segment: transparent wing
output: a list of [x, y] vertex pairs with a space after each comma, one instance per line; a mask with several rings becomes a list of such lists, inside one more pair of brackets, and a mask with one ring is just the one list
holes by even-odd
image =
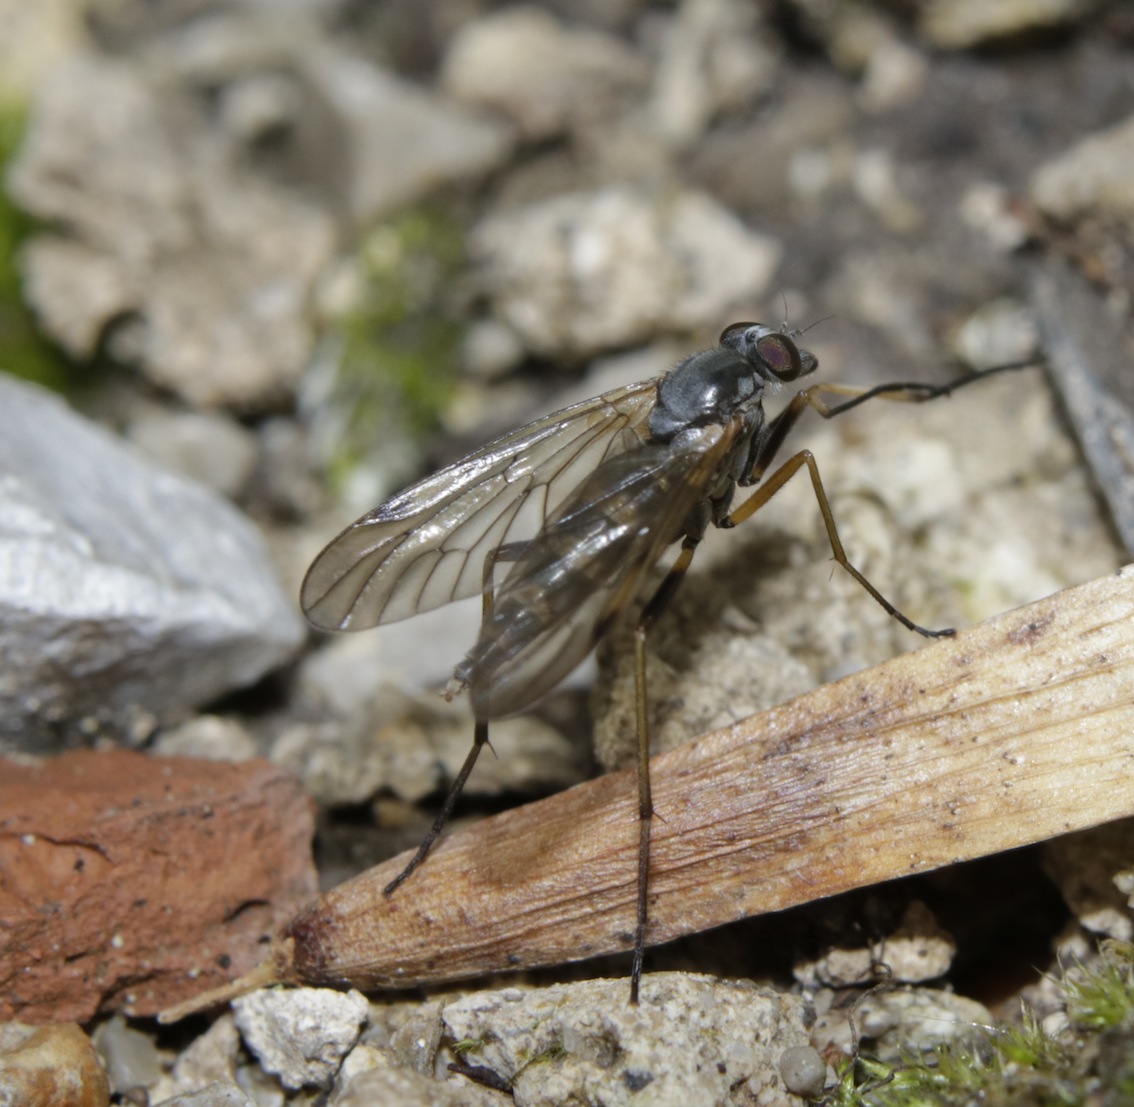
[[521, 711], [553, 687], [587, 655], [611, 619], [642, 596], [651, 568], [682, 534], [689, 515], [709, 497], [728, 464], [738, 438], [739, 423], [695, 428], [668, 445], [648, 444], [631, 454], [611, 459], [577, 489], [526, 548], [497, 588], [492, 612], [467, 660], [457, 667], [456, 676], [467, 685], [478, 718], [500, 717]]
[[309, 620], [319, 628], [357, 630], [402, 619], [481, 592], [485, 557], [502, 544], [531, 538], [571, 491], [607, 458], [640, 443], [646, 435], [644, 426], [656, 398], [656, 381], [651, 380], [605, 393], [538, 420], [505, 435], [389, 499], [347, 528], [322, 551], [309, 568], [301, 589], [301, 604]]

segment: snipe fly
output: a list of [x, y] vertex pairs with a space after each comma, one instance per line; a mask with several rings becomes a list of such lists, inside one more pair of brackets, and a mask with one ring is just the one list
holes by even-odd
[[[801, 333], [744, 321], [725, 328], [717, 347], [691, 355], [663, 376], [601, 394], [514, 430], [385, 501], [344, 530], [313, 562], [302, 585], [301, 604], [312, 625], [329, 630], [358, 630], [399, 620], [478, 593], [484, 598], [479, 638], [455, 670], [446, 693], [468, 692], [476, 721], [472, 747], [433, 825], [414, 857], [385, 891], [390, 895], [422, 862], [441, 831], [489, 735], [489, 721], [524, 711], [576, 667], [623, 609], [639, 609], [635, 641], [639, 843], [631, 1001], [637, 1002], [646, 936], [651, 804], [645, 651], [646, 632], [675, 593], [708, 526], [731, 528], [755, 513], [801, 469], [807, 469], [836, 561], [888, 612], [910, 630], [932, 638], [953, 632], [919, 627], [898, 610], [847, 560], [814, 457], [807, 449], [795, 453], [764, 478], [790, 431], [807, 408], [828, 419], [877, 396], [923, 403], [1019, 363], [970, 373], [942, 386], [898, 382], [863, 390], [819, 383], [796, 393], [777, 416], [765, 418], [764, 394], [815, 371], [818, 359], [795, 342]], [[678, 542], [681, 548], [661, 584], [649, 591], [652, 567]], [[758, 488], [734, 508], [734, 492], [759, 484]], [[822, 396], [850, 397], [830, 405]]]

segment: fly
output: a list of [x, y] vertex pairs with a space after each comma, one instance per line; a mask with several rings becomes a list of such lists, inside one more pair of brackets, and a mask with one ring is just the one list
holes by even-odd
[[[489, 735], [489, 722], [524, 711], [579, 664], [622, 611], [640, 605], [635, 647], [639, 843], [631, 1002], [637, 1003], [647, 930], [651, 803], [645, 652], [646, 633], [674, 595], [708, 526], [732, 528], [759, 510], [800, 470], [807, 469], [836, 561], [895, 619], [926, 638], [951, 635], [953, 630], [926, 630], [902, 614], [850, 563], [843, 549], [814, 456], [801, 449], [764, 477], [791, 429], [809, 407], [828, 419], [875, 397], [923, 403], [1022, 362], [971, 373], [943, 386], [899, 382], [864, 390], [819, 383], [796, 393], [780, 413], [767, 420], [763, 406], [766, 391], [813, 373], [818, 359], [795, 342], [801, 333], [744, 321], [725, 328], [717, 347], [691, 355], [665, 375], [587, 399], [509, 433], [385, 501], [340, 533], [312, 563], [301, 588], [301, 605], [312, 625], [327, 630], [358, 630], [396, 621], [478, 593], [484, 602], [479, 637], [453, 674], [445, 696], [468, 692], [475, 719], [473, 745], [430, 830], [403, 871], [384, 890], [391, 895], [424, 860], [449, 817]], [[659, 587], [648, 591], [652, 567], [678, 542], [681, 548]], [[759, 484], [758, 488], [734, 508], [734, 492]], [[828, 405], [823, 394], [850, 398]]]

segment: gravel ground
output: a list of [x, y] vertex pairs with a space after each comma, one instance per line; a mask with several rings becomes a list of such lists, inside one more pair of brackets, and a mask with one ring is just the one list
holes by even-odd
[[[23, 136], [6, 163], [14, 246], [0, 310], [0, 515], [14, 523], [0, 538], [0, 751], [27, 767], [80, 748], [127, 747], [158, 759], [268, 760], [298, 776], [315, 806], [314, 862], [324, 890], [418, 842], [469, 749], [471, 711], [436, 697], [477, 632], [475, 600], [362, 635], [303, 634], [295, 598], [308, 563], [341, 528], [407, 483], [534, 416], [666, 370], [740, 318], [800, 329], [826, 383], [945, 382], [961, 371], [1032, 357], [1068, 334], [1087, 345], [1091, 379], [1107, 391], [1116, 457], [1134, 404], [1131, 295], [1134, 290], [1134, 22], [1123, 3], [881, 3], [557, 0], [540, 5], [302, 0], [289, 4], [2, 3], [1, 89]], [[1063, 1002], [1041, 974], [1092, 952], [1098, 936], [1130, 941], [1130, 829], [1120, 823], [719, 928], [648, 953], [643, 1005], [628, 1007], [625, 955], [387, 997], [313, 988], [259, 992], [171, 1028], [151, 1015], [194, 990], [185, 974], [164, 993], [153, 964], [127, 966], [91, 907], [75, 908], [75, 945], [117, 961], [116, 987], [7, 1006], [0, 1029], [0, 1089], [29, 1096], [37, 1066], [76, 1075], [75, 1103], [284, 1104], [798, 1103], [819, 1096], [854, 1037], [885, 1062], [1016, 1012], [1022, 995], [1055, 1027]], [[1131, 498], [1081, 453], [1082, 418], [1036, 366], [1004, 374], [925, 407], [877, 402], [831, 422], [805, 417], [789, 444], [815, 453], [850, 559], [902, 610], [924, 626], [967, 626], [1112, 571], [1130, 559], [1114, 504]], [[657, 753], [919, 645], [830, 561], [829, 537], [802, 477], [738, 531], [712, 533], [650, 641], [651, 723]], [[457, 827], [633, 761], [633, 674], [627, 627], [614, 628], [590, 663], [526, 715], [498, 723], [453, 821]], [[10, 996], [35, 943], [2, 905], [7, 861], [0, 854], [0, 980]], [[23, 353], [27, 308], [57, 352]], [[61, 385], [77, 416], [7, 373]], [[207, 970], [218, 979], [259, 956], [252, 945]], [[893, 984], [854, 1007], [885, 961]], [[222, 872], [225, 842], [201, 839]], [[110, 1081], [93, 1077], [92, 1040]], [[149, 979], [152, 1008], [129, 991]], [[13, 843], [18, 814], [0, 810]]]

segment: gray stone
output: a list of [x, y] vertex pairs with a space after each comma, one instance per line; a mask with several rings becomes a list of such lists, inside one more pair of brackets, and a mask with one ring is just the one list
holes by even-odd
[[226, 1011], [177, 1057], [171, 1074], [165, 1077], [151, 1093], [151, 1100], [175, 1097], [217, 1085], [228, 1087], [235, 1085], [238, 1058], [241, 1048], [240, 1036], [231, 1013]]
[[[40, 323], [51, 337], [69, 354], [80, 359], [93, 356], [108, 323], [114, 318], [132, 309], [137, 301], [131, 282], [114, 257], [85, 243], [50, 234], [33, 236], [20, 255], [22, 286], [28, 302], [34, 306]], [[20, 199], [21, 162], [17, 161], [10, 177], [14, 194]], [[26, 194], [22, 198], [23, 205], [35, 211], [34, 201]]]
[[236, 719], [213, 715], [202, 715], [191, 719], [158, 735], [151, 747], [152, 752], [160, 756], [182, 757], [238, 762], [258, 756], [259, 748], [254, 738]]
[[293, 419], [281, 416], [264, 420], [259, 427], [259, 442], [258, 461], [251, 486], [250, 497], [255, 503], [263, 503], [267, 508], [283, 518], [303, 518], [321, 506], [325, 497], [324, 489], [314, 472], [307, 432]]
[[979, 369], [1025, 360], [1030, 357], [1036, 357], [1039, 351], [1039, 335], [1035, 319], [1030, 310], [1018, 301], [1004, 296], [975, 311], [959, 328], [952, 344], [954, 352], [969, 366]]
[[258, 1107], [253, 1100], [235, 1084], [216, 1082], [194, 1091], [181, 1094], [157, 1102], [154, 1107]]
[[703, 193], [687, 192], [657, 197], [626, 187], [614, 187], [593, 192], [568, 194], [488, 217], [474, 229], [469, 248], [481, 267], [481, 281], [498, 315], [521, 336], [529, 349], [543, 355], [581, 358], [647, 340], [659, 331], [716, 329], [730, 311], [748, 307], [767, 290], [781, 254], [774, 240], [748, 230], [740, 220]]
[[824, 47], [830, 60], [845, 73], [858, 76], [863, 73], [875, 52], [897, 38], [898, 30], [893, 20], [879, 6], [860, 4], [832, 4], [824, 0], [793, 0], [793, 7], [809, 34]]
[[437, 1068], [437, 1056], [442, 1034], [441, 1011], [447, 1001], [439, 998], [422, 1001], [407, 1001], [385, 997], [372, 1001], [369, 1024], [359, 1045], [348, 1058], [347, 1063], [353, 1062], [364, 1044], [383, 1051], [397, 1067], [415, 1071], [423, 1075], [432, 1076]]
[[857, 199], [893, 232], [909, 234], [924, 226], [925, 214], [910, 197], [899, 182], [899, 166], [889, 151], [875, 147], [859, 150], [854, 157], [851, 179]]
[[811, 1033], [811, 1042], [826, 1056], [849, 1056], [865, 1042], [864, 1053], [886, 1064], [900, 1063], [903, 1058], [932, 1050], [935, 1046], [952, 1042], [974, 1045], [983, 1040], [992, 1021], [990, 1012], [979, 1002], [947, 991], [921, 987], [890, 987], [885, 985], [864, 991], [855, 1003], [848, 1005], [844, 993], [840, 1002], [836, 1002], [837, 992], [823, 989], [810, 995], [817, 1014]]
[[0, 375], [0, 610], [0, 649], [6, 661], [0, 673], [0, 702], [6, 733], [32, 743], [68, 726], [126, 731], [144, 714], [167, 721], [232, 689], [246, 686], [289, 657], [303, 638], [298, 618], [276, 584], [260, 535], [234, 507], [198, 485], [150, 467], [111, 434], [81, 418], [48, 392]]
[[698, 139], [718, 113], [744, 108], [761, 93], [772, 87], [779, 73], [779, 56], [764, 43], [758, 7], [740, 0], [682, 0], [664, 33], [648, 111], [654, 128], [673, 146], [683, 147]]
[[1093, 213], [1118, 218], [1129, 224], [1134, 223], [1134, 116], [1119, 124], [1088, 136], [1057, 158], [1040, 167], [1032, 177], [1031, 198], [1043, 212], [1056, 219], [1068, 222]]
[[262, 989], [233, 1001], [234, 1018], [248, 1048], [259, 1060], [265, 1070], [278, 1076], [286, 1088], [296, 1089], [311, 1085], [322, 1086], [330, 1083], [344, 1058], [357, 1042], [370, 1008], [365, 997], [353, 990], [345, 993], [329, 989], [299, 988], [282, 990]]
[[957, 946], [951, 935], [940, 927], [927, 907], [918, 900], [909, 904], [897, 929], [882, 940], [853, 948], [831, 947], [814, 959], [797, 960], [793, 970], [796, 979], [809, 988], [822, 984], [838, 988], [866, 984], [878, 978], [878, 965], [884, 963], [889, 971], [888, 979], [898, 983], [917, 983], [942, 977], [950, 969]]
[[215, 412], [175, 412], [155, 408], [142, 411], [130, 424], [126, 435], [131, 443], [162, 466], [200, 483], [229, 498], [235, 498], [244, 490], [256, 464], [258, 451], [255, 435], [229, 416]]
[[1031, 232], [1026, 218], [1016, 207], [1013, 194], [1001, 184], [988, 181], [977, 181], [967, 187], [960, 201], [959, 210], [963, 223], [978, 234], [985, 245], [994, 251], [1008, 253], [1017, 250], [1027, 242]]
[[[472, 745], [473, 715], [464, 705], [455, 707], [418, 700], [406, 710], [390, 717], [375, 733], [383, 753], [383, 784], [407, 802], [417, 802], [453, 781]], [[464, 791], [469, 796], [492, 796], [510, 792], [540, 792], [568, 787], [587, 778], [586, 758], [555, 728], [530, 715], [493, 721], [490, 732], [493, 755], [479, 762]]]
[[285, 723], [270, 749], [269, 756], [272, 761], [300, 778], [306, 791], [322, 806], [356, 805], [372, 798], [385, 783], [384, 758], [372, 731], [363, 725], [344, 726], [340, 721], [317, 723], [298, 721]]
[[518, 366], [523, 358], [523, 346], [515, 332], [511, 328], [496, 320], [486, 319], [474, 323], [466, 333], [461, 349], [461, 362], [464, 372], [480, 380], [493, 380], [506, 374]]
[[839, 258], [829, 283], [825, 302], [842, 317], [855, 319], [883, 333], [892, 346], [914, 362], [926, 362], [936, 355], [939, 345], [931, 325], [929, 309], [923, 288], [914, 281], [908, 269], [906, 256], [898, 253], [856, 249], [852, 247]]
[[277, 73], [254, 73], [229, 83], [222, 89], [218, 105], [218, 122], [236, 142], [246, 146], [265, 139], [294, 125], [301, 113], [302, 92], [294, 78]]
[[925, 55], [904, 42], [897, 36], [886, 35], [869, 52], [857, 101], [867, 112], [881, 114], [912, 104], [921, 96], [929, 71], [929, 64]]
[[[294, 1101], [297, 1097], [291, 1096], [274, 1075], [264, 1070], [260, 1065], [257, 1058], [254, 1057], [237, 1068], [236, 1083], [250, 1098], [257, 1107], [288, 1107], [289, 1101]], [[300, 1096], [300, 1102], [314, 1098], [309, 1095]]]
[[347, 1056], [328, 1107], [376, 1107], [388, 1104], [400, 1107], [500, 1107], [505, 1102], [498, 1091], [479, 1086], [466, 1078], [454, 1075], [443, 1081], [420, 1073], [395, 1066], [384, 1051], [360, 1045]]
[[[675, 609], [676, 618], [657, 627], [648, 640], [647, 671], [651, 715], [650, 726], [651, 748], [655, 753], [672, 749], [693, 737], [731, 724], [815, 687], [818, 682], [807, 667], [735, 609], [710, 619], [697, 601], [711, 602], [696, 585]], [[629, 626], [601, 646], [602, 656], [613, 663], [602, 666], [592, 696], [595, 754], [607, 770], [633, 765], [637, 747], [634, 650]]]
[[[294, 722], [283, 727], [270, 752], [271, 761], [296, 773], [313, 796], [327, 805], [359, 804], [385, 789], [409, 802], [417, 802], [452, 782], [464, 761], [472, 744], [473, 717], [465, 704], [448, 704], [433, 696], [409, 697], [389, 686], [376, 685], [369, 690], [372, 700], [348, 715], [320, 723]], [[587, 778], [586, 760], [559, 731], [531, 716], [493, 721], [490, 740], [497, 755], [481, 758], [464, 791], [471, 796], [567, 787]]]
[[932, 913], [923, 902], [915, 900], [908, 905], [897, 930], [875, 948], [878, 960], [883, 961], [891, 968], [892, 980], [911, 983], [918, 983], [943, 977], [950, 969], [956, 953], [956, 943], [951, 934], [940, 926]]
[[221, 114], [225, 111], [224, 98], [246, 81], [276, 78], [288, 84], [289, 66], [296, 53], [325, 33], [325, 17], [335, 0], [298, 0], [266, 10], [255, 4], [239, 3], [214, 7], [181, 20], [162, 21], [156, 34], [154, 24], [140, 5], [123, 4], [117, 14], [129, 34], [144, 41], [151, 61], [185, 82], [190, 87], [215, 90]]
[[788, 1091], [809, 1099], [816, 1099], [823, 1091], [827, 1076], [827, 1065], [820, 1053], [813, 1046], [798, 1046], [787, 1049], [781, 1054], [779, 1063], [781, 1076]]
[[312, 336], [306, 308], [310, 285], [333, 251], [333, 223], [317, 207], [234, 165], [219, 136], [173, 106], [137, 69], [124, 62], [82, 57], [63, 66], [39, 86], [27, 138], [8, 178], [12, 194], [27, 210], [47, 222], [66, 227], [67, 233], [44, 232], [29, 239], [22, 258], [27, 293], [44, 328], [75, 357], [90, 358], [113, 322], [110, 346], [120, 358], [134, 360], [151, 380], [201, 406], [266, 404], [289, 394], [306, 363]]
[[769, 1105], [792, 1103], [779, 1074], [779, 1057], [786, 1048], [808, 1045], [806, 1003], [799, 997], [763, 990], [754, 984], [679, 973], [661, 973], [643, 977], [640, 1006], [629, 1005], [627, 980], [596, 980], [535, 990], [515, 988], [471, 994], [445, 1007], [442, 1016], [454, 1041], [477, 1043], [461, 1055], [466, 1064], [486, 1067], [513, 1085], [515, 1102], [522, 1107], [553, 1107], [565, 1103], [602, 1103], [612, 1107], [648, 1103], [662, 1107], [684, 1107], [697, 1103]]
[[365, 222], [422, 199], [440, 186], [479, 178], [501, 165], [512, 151], [511, 129], [494, 119], [484, 118], [385, 71], [363, 59], [325, 46], [314, 46], [301, 56], [303, 71], [331, 107], [345, 131], [350, 150], [349, 175], [344, 187], [350, 212], [356, 221]]
[[[456, 664], [476, 640], [481, 616], [479, 599], [451, 604], [400, 622], [369, 629], [363, 633], [334, 635], [320, 650], [305, 657], [298, 672], [298, 688], [304, 698], [340, 717], [351, 716], [384, 696], [383, 685], [392, 685], [412, 695], [425, 690], [444, 688]], [[311, 558], [336, 530], [323, 525], [319, 543], [311, 549]]]
[[0, 0], [0, 24], [5, 30], [0, 37], [0, 72], [5, 96], [24, 102], [36, 85], [63, 58], [84, 46], [89, 38], [88, 14], [69, 4], [26, 4], [19, 0]]
[[965, 50], [1068, 24], [1080, 19], [1097, 6], [1097, 0], [997, 0], [993, 3], [988, 0], [930, 0], [920, 8], [920, 30], [923, 36], [938, 49]]
[[829, 190], [839, 188], [848, 174], [844, 163], [853, 150], [847, 148], [844, 138], [854, 122], [854, 104], [843, 87], [831, 88], [821, 83], [802, 89], [800, 95], [788, 99], [773, 112], [759, 114], [751, 123], [713, 129], [690, 152], [690, 171], [695, 181], [701, 183], [726, 204], [739, 210], [775, 213], [792, 200], [811, 202]]
[[161, 1064], [155, 1043], [149, 1036], [129, 1026], [122, 1015], [116, 1015], [96, 1030], [93, 1040], [107, 1073], [112, 1093], [120, 1094], [133, 1089], [154, 1087], [161, 1074]]
[[547, 140], [577, 125], [600, 121], [628, 104], [631, 97], [643, 91], [650, 76], [647, 61], [615, 36], [582, 27], [568, 28], [543, 9], [520, 4], [468, 22], [454, 38], [445, 59], [441, 76], [443, 88], [456, 99], [470, 105], [496, 110], [516, 123], [525, 139]]
[[993, 1017], [984, 1005], [969, 998], [944, 991], [926, 988], [879, 989], [866, 996], [858, 1006], [859, 1031], [862, 1037], [872, 1042], [871, 1052], [886, 1062], [894, 1062], [912, 1052], [928, 1051], [938, 1044], [981, 1039]]
[[1069, 908], [1086, 930], [1126, 942], [1134, 938], [1134, 917], [1131, 912], [1131, 894], [1134, 890], [1130, 861], [1134, 854], [1134, 820], [1123, 820], [1052, 840], [1044, 845], [1045, 869], [1056, 884]]

